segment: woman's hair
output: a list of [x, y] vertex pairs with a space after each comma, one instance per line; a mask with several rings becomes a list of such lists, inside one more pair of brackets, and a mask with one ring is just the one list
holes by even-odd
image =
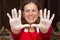
[[[41, 4], [36, 0], [22, 0], [21, 3], [20, 8], [22, 12], [22, 19], [21, 17], [22, 24], [27, 24], [27, 23], [23, 16], [24, 6], [32, 2], [32, 3], [36, 4], [36, 5], [38, 9], [38, 12], [41, 8]], [[35, 23], [37, 23], [35, 24], [39, 23], [39, 17]]]

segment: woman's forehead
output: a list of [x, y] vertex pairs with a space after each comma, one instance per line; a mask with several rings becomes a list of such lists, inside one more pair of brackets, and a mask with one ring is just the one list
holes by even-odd
[[33, 2], [26, 4], [24, 7], [24, 9], [36, 9], [37, 7], [38, 6], [34, 3]]

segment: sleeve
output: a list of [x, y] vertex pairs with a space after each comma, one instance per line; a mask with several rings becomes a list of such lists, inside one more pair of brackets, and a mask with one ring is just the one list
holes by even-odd
[[10, 27], [10, 31], [12, 36], [14, 40], [19, 40], [22, 34], [24, 29], [21, 30], [19, 34], [14, 34], [11, 29]]
[[50, 40], [50, 39], [52, 35], [53, 30], [52, 26], [50, 26], [49, 31], [47, 33], [43, 33], [40, 31], [41, 38], [44, 40]]

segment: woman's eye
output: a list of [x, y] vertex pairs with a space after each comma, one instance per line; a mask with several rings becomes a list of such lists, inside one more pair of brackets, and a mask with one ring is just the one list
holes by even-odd
[[36, 12], [36, 10], [31, 10], [34, 12]]
[[27, 12], [29, 12], [29, 10], [24, 11]]
[[28, 13], [29, 12], [36, 12], [38, 10], [30, 10], [32, 11], [28, 10], [23, 11]]

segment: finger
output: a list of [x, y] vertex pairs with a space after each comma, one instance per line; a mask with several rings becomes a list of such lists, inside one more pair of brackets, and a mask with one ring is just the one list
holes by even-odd
[[38, 27], [38, 24], [33, 24], [30, 26], [34, 27]]
[[21, 22], [21, 10], [18, 11], [19, 15], [18, 17], [20, 20], [20, 24]]
[[43, 18], [42, 14], [42, 10], [40, 10], [40, 18], [42, 19]]
[[14, 10], [15, 18], [17, 18], [17, 11], [15, 7]]
[[30, 27], [30, 25], [29, 24], [25, 24], [21, 26], [23, 27], [21, 28], [26, 27]]
[[50, 17], [50, 10], [48, 10], [47, 19], [51, 18]]
[[8, 12], [7, 15], [10, 21], [11, 17], [9, 13]]
[[53, 14], [50, 20], [51, 21], [53, 21], [55, 14]]
[[46, 20], [46, 15], [47, 9], [45, 7], [44, 12], [44, 17]]
[[14, 18], [14, 9], [12, 9], [11, 13], [12, 11], [12, 18]]
[[21, 10], [17, 11], [19, 12], [19, 17], [21, 20]]

